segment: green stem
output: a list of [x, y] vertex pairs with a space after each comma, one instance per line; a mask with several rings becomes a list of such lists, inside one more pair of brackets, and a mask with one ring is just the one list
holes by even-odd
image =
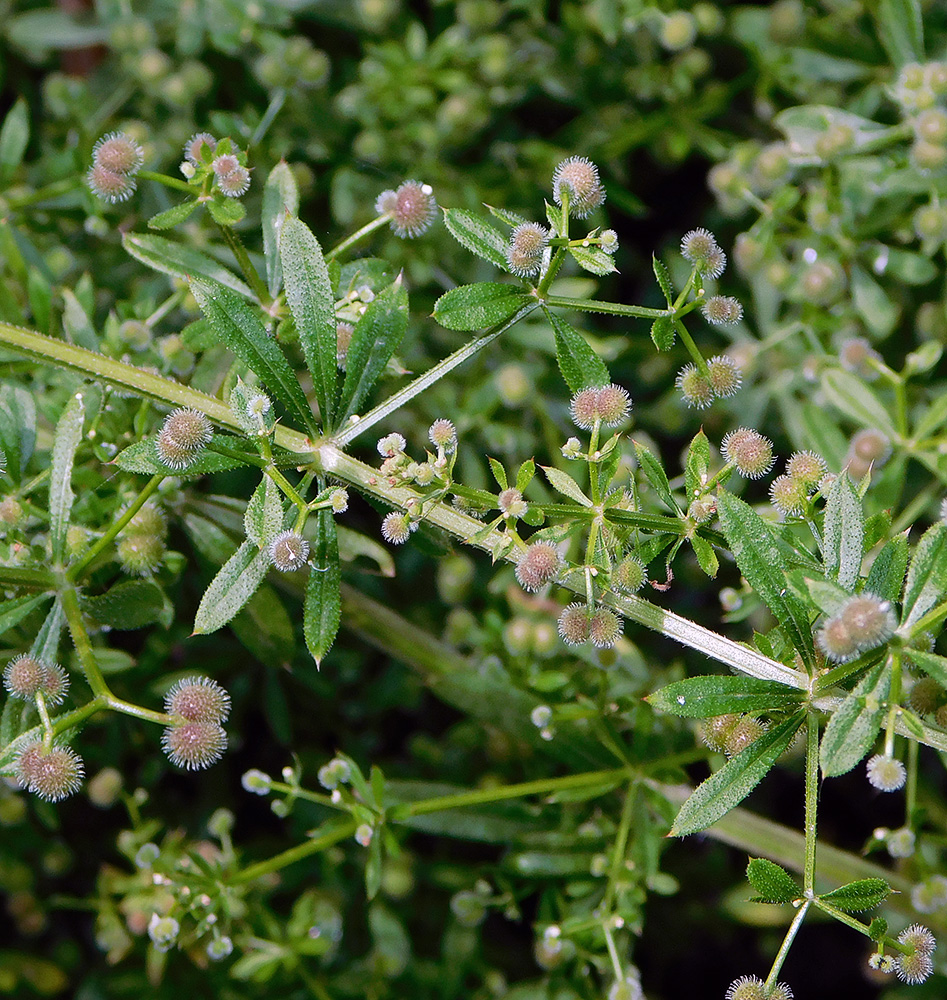
[[392, 217], [387, 213], [379, 216], [344, 239], [328, 252], [325, 256], [327, 260], [333, 259], [390, 222]]
[[130, 521], [157, 489], [164, 478], [164, 474], [159, 474], [152, 477], [135, 500], [95, 543], [66, 571], [66, 579], [71, 583], [75, 583], [95, 560], [101, 552], [105, 550]]
[[917, 804], [917, 785], [918, 767], [919, 745], [915, 740], [909, 740], [905, 805], [905, 826], [912, 830], [915, 823], [915, 815]]
[[818, 788], [819, 772], [819, 722], [817, 713], [810, 709], [807, 714], [806, 768], [805, 775], [805, 844], [804, 889], [810, 896], [814, 891], [816, 865]]
[[31, 590], [52, 590], [57, 587], [58, 581], [56, 575], [47, 570], [28, 568], [0, 566], [0, 586]]
[[675, 319], [675, 324], [678, 334], [688, 353], [701, 374], [704, 378], [709, 379], [709, 370], [706, 362], [686, 328], [683, 322], [679, 319]]
[[[577, 311], [593, 312], [605, 314], [655, 319], [671, 315], [667, 309], [657, 309], [639, 306], [631, 306], [618, 303], [607, 302], [591, 299], [581, 299], [563, 296], [546, 295], [542, 297], [546, 305], [571, 309]], [[541, 295], [543, 290], [541, 285], [538, 291]]]
[[156, 172], [147, 170], [141, 170], [137, 175], [138, 179], [155, 181], [173, 189], [185, 192], [193, 196], [195, 192], [194, 188], [187, 182], [171, 176]]
[[890, 653], [890, 664], [891, 676], [889, 696], [889, 706], [886, 724], [884, 751], [885, 757], [894, 757], [894, 741], [896, 730], [896, 725], [900, 712], [900, 705], [902, 694], [902, 663], [900, 650], [892, 649]]
[[785, 935], [779, 951], [774, 961], [764, 986], [764, 994], [768, 996], [775, 986], [782, 967], [794, 940], [804, 920], [812, 901], [807, 898], [801, 905]]
[[264, 281], [250, 259], [247, 251], [241, 239], [231, 226], [218, 225], [243, 274], [260, 304], [266, 310], [272, 306], [273, 300]]
[[631, 785], [626, 791], [618, 831], [612, 853], [608, 881], [601, 909], [606, 917], [610, 915], [613, 905], [618, 883], [625, 864], [628, 840], [637, 792], [637, 785]]
[[559, 791], [606, 783], [616, 778], [629, 776], [627, 768], [619, 768], [543, 779], [493, 788], [480, 789], [393, 806], [388, 812], [388, 819], [393, 822], [400, 822], [412, 817], [458, 808], [524, 797], [530, 795], [546, 795]]
[[485, 348], [503, 333], [528, 315], [538, 306], [537, 302], [524, 305], [509, 319], [485, 335], [470, 342], [437, 364], [364, 415], [356, 419], [351, 419], [347, 426], [332, 436], [331, 441], [342, 449], [358, 436], [403, 406], [413, 398], [430, 387], [459, 365]]
[[82, 620], [77, 591], [73, 586], [63, 590], [61, 597], [63, 609], [84, 675], [94, 695], [102, 697], [107, 704], [113, 697], [98, 665], [86, 630]]
[[344, 805], [335, 803], [330, 796], [310, 791], [306, 789], [281, 782], [271, 780], [269, 789], [306, 801], [325, 806], [334, 809], [344, 809]]
[[8, 210], [15, 211], [29, 207], [41, 202], [59, 197], [81, 187], [83, 182], [78, 176], [54, 182], [18, 198], [12, 198], [4, 201]]
[[249, 866], [231, 877], [229, 881], [231, 885], [247, 884], [261, 877], [275, 873], [288, 866], [309, 857], [353, 836], [358, 826], [358, 821], [350, 820], [325, 833], [258, 863]]
[[44, 743], [47, 747], [51, 744], [53, 733], [53, 728], [48, 711], [45, 698], [42, 692], [38, 691], [35, 695], [35, 702], [44, 732]]

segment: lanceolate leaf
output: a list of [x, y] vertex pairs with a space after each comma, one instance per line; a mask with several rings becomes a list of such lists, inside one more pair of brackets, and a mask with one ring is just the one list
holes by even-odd
[[824, 901], [845, 912], [858, 912], [874, 908], [884, 902], [890, 892], [890, 887], [885, 880], [878, 878], [868, 878], [855, 881], [834, 890], [821, 896]]
[[874, 392], [860, 379], [847, 371], [836, 369], [830, 369], [823, 375], [822, 382], [823, 391], [831, 403], [862, 426], [876, 428], [890, 438], [895, 436], [894, 428], [885, 406]]
[[0, 130], [0, 184], [4, 184], [12, 175], [21, 162], [29, 140], [29, 117], [26, 99], [20, 96], [8, 113]]
[[836, 477], [828, 497], [825, 508], [823, 538], [823, 558], [826, 575], [837, 580], [838, 584], [847, 589], [852, 589], [859, 577], [862, 558], [864, 531], [864, 514], [861, 503], [849, 476], [844, 473]]
[[27, 596], [11, 600], [5, 600], [0, 607], [0, 638], [8, 630], [14, 627], [41, 604], [49, 599], [50, 594], [40, 594], [35, 596]]
[[918, 543], [911, 562], [905, 586], [902, 616], [902, 623], [909, 626], [918, 620], [939, 602], [947, 591], [947, 524], [939, 522], [927, 530]]
[[262, 549], [281, 530], [283, 522], [283, 511], [280, 491], [274, 480], [265, 474], [247, 504], [244, 520], [246, 538]]
[[802, 896], [802, 890], [785, 869], [766, 859], [758, 858], [749, 860], [746, 873], [747, 879], [759, 895], [761, 901], [769, 903], [788, 903]]
[[916, 666], [930, 676], [942, 686], [947, 687], [947, 657], [921, 650], [913, 649], [905, 653], [905, 657]]
[[352, 414], [357, 412], [399, 345], [407, 328], [408, 318], [408, 297], [400, 275], [395, 281], [374, 298], [356, 325], [347, 354], [345, 379], [338, 408], [339, 414], [337, 423], [342, 424]]
[[158, 621], [165, 606], [164, 594], [154, 582], [143, 580], [128, 580], [117, 584], [103, 595], [84, 598], [82, 602], [83, 611], [101, 624], [120, 630], [133, 630]]
[[642, 471], [660, 499], [672, 510], [676, 512], [678, 508], [672, 496], [668, 479], [663, 467], [648, 448], [634, 440], [634, 449]]
[[133, 257], [149, 267], [159, 272], [180, 277], [201, 276], [217, 281], [248, 299], [255, 299], [251, 289], [231, 272], [212, 258], [193, 248], [154, 234], [127, 233], [122, 236], [123, 247]]
[[328, 270], [319, 242], [306, 225], [295, 216], [284, 217], [279, 237], [279, 245], [286, 299], [293, 317], [306, 362], [310, 372], [323, 421], [327, 427], [335, 427], [337, 384], [337, 341], [333, 294]]
[[53, 443], [49, 491], [50, 532], [53, 558], [58, 564], [64, 557], [69, 519], [74, 496], [71, 486], [71, 480], [75, 451], [81, 439], [84, 416], [84, 404], [81, 391], [71, 398], [58, 422]]
[[280, 161], [270, 172], [264, 187], [262, 206], [262, 231], [268, 290], [274, 297], [278, 292], [282, 283], [282, 267], [279, 249], [279, 232], [286, 215], [295, 216], [298, 212], [299, 199], [298, 188], [292, 171], [286, 161]]
[[674, 294], [670, 276], [668, 269], [663, 262], [653, 255], [652, 260], [653, 270], [659, 286], [669, 305], [673, 303]]
[[710, 454], [708, 439], [701, 429], [693, 439], [688, 449], [685, 470], [685, 489], [688, 503], [690, 503], [702, 489], [708, 475]]
[[866, 591], [889, 601], [898, 601], [901, 595], [908, 558], [908, 544], [905, 532], [890, 539], [882, 548], [872, 563], [865, 586]]
[[731, 713], [757, 713], [770, 710], [786, 709], [800, 702], [803, 692], [773, 681], [739, 675], [707, 675], [677, 681], [649, 695], [646, 699], [655, 709], [683, 717], [706, 718]]
[[659, 317], [653, 321], [651, 329], [651, 336], [654, 343], [659, 351], [665, 351], [670, 350], [674, 343], [676, 334], [676, 327], [673, 320], [669, 317]]
[[885, 661], [876, 665], [858, 684], [833, 714], [822, 738], [820, 756], [822, 772], [829, 777], [844, 774], [856, 766], [867, 754], [877, 738], [886, 709], [885, 701], [889, 693], [891, 674]]
[[555, 336], [558, 365], [565, 381], [571, 392], [576, 393], [587, 387], [608, 385], [611, 379], [607, 368], [582, 335], [557, 313], [547, 310], [546, 315], [553, 329]]
[[[191, 289], [201, 309], [224, 344], [258, 376], [270, 393], [279, 399], [295, 421], [314, 436], [318, 433], [312, 412], [295, 374], [275, 341], [269, 337], [262, 323], [246, 304], [232, 291], [217, 282], [192, 276], [190, 280]], [[335, 356], [333, 347], [333, 365]]]
[[444, 213], [445, 224], [454, 237], [466, 248], [478, 256], [489, 261], [504, 271], [509, 271], [506, 254], [508, 243], [501, 232], [486, 221], [467, 211], [460, 209], [447, 209]]
[[600, 248], [594, 247], [585, 248], [572, 246], [568, 248], [570, 254], [582, 268], [597, 275], [603, 276], [617, 271], [613, 257]]
[[[155, 447], [158, 435], [151, 435], [123, 450], [113, 461], [115, 465], [126, 471], [149, 475], [161, 475], [190, 476], [230, 470], [252, 464], [251, 460], [243, 463], [239, 458], [213, 451], [214, 444], [218, 443], [233, 451], [241, 451], [247, 446], [244, 440], [233, 436], [215, 434], [208, 446], [191, 465], [182, 470], [172, 470], [159, 460]], [[249, 454], [251, 458], [257, 458], [258, 454], [255, 450]]]
[[788, 589], [783, 558], [769, 527], [745, 502], [722, 490], [718, 497], [718, 510], [722, 526], [738, 566], [745, 577], [773, 613], [806, 663], [811, 664], [815, 658], [809, 614], [805, 604]]
[[689, 540], [700, 567], [707, 576], [714, 578], [719, 568], [719, 561], [712, 545], [702, 534], [695, 533]]
[[508, 284], [485, 283], [461, 286], [444, 293], [435, 304], [434, 317], [443, 327], [458, 331], [474, 331], [502, 324], [533, 298], [517, 286]]
[[172, 228], [187, 219], [199, 205], [196, 199], [180, 203], [165, 211], [152, 216], [148, 221], [148, 228], [159, 230]]
[[797, 714], [767, 732], [731, 759], [718, 771], [698, 786], [681, 808], [669, 834], [682, 837], [709, 827], [742, 801], [759, 782], [791, 743], [804, 718], [803, 714]]
[[584, 506], [591, 507], [593, 502], [587, 497], [573, 478], [566, 473], [553, 467], [542, 466], [543, 471], [552, 486], [559, 492], [569, 497]]
[[306, 644], [318, 667], [334, 643], [341, 619], [341, 574], [335, 521], [330, 511], [324, 509], [317, 511], [317, 528], [312, 552], [311, 567], [305, 596], [303, 625]]
[[224, 565], [213, 580], [204, 594], [197, 612], [194, 625], [194, 634], [206, 634], [217, 630], [231, 620], [247, 603], [262, 582], [270, 566], [270, 558], [267, 549], [259, 550], [251, 542], [244, 542]]

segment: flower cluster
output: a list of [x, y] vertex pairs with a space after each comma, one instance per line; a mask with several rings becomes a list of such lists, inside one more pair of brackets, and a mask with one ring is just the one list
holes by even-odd
[[829, 617], [817, 634], [817, 640], [820, 648], [827, 658], [836, 662], [845, 662], [884, 643], [891, 637], [897, 624], [890, 602], [867, 592], [849, 597], [834, 614]]
[[576, 602], [567, 606], [560, 615], [558, 622], [559, 635], [567, 645], [577, 646], [589, 641], [599, 649], [610, 649], [623, 633], [622, 619], [611, 610], [603, 607], [590, 608], [587, 604]]
[[124, 132], [113, 132], [99, 139], [93, 149], [93, 163], [87, 174], [87, 181], [90, 188], [100, 199], [113, 204], [125, 201], [133, 194], [136, 188], [136, 176], [144, 163], [144, 153], [141, 147]]
[[3, 676], [4, 686], [11, 697], [26, 701], [32, 701], [40, 694], [49, 707], [59, 705], [64, 699], [69, 687], [69, 678], [61, 666], [45, 662], [30, 654], [22, 654], [11, 659], [4, 670]]
[[826, 463], [822, 457], [810, 451], [794, 452], [787, 461], [785, 473], [775, 478], [770, 487], [770, 497], [774, 507], [784, 516], [800, 516], [808, 509], [810, 495], [818, 488], [826, 473]]
[[203, 769], [217, 761], [227, 747], [227, 737], [222, 725], [230, 713], [230, 698], [228, 693], [213, 680], [203, 676], [196, 676], [177, 682], [168, 692], [165, 699], [165, 711], [176, 719], [165, 730], [162, 740], [162, 746], [170, 761], [177, 766], [189, 769]]
[[202, 185], [208, 180], [227, 198], [238, 198], [245, 194], [250, 184], [250, 171], [247, 165], [247, 153], [235, 147], [229, 136], [218, 141], [212, 134], [202, 132], [192, 136], [185, 145], [181, 171], [188, 180]]

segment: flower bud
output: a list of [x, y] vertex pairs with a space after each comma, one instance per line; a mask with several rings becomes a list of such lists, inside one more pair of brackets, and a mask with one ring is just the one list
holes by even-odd
[[507, 252], [507, 260], [511, 273], [521, 277], [527, 277], [538, 274], [541, 270], [544, 253], [549, 240], [549, 231], [538, 223], [527, 222], [518, 226], [512, 231]]
[[219, 760], [227, 746], [227, 735], [219, 723], [204, 721], [189, 721], [183, 724], [170, 726], [165, 729], [162, 739], [162, 746], [171, 763], [179, 767], [193, 770], [205, 768]]
[[788, 475], [781, 475], [775, 478], [770, 486], [770, 496], [773, 506], [782, 514], [786, 516], [799, 516], [805, 512], [808, 499], [808, 489], [805, 483]]
[[391, 228], [398, 237], [405, 238], [413, 238], [421, 235], [428, 230], [436, 218], [437, 206], [431, 186], [411, 180], [403, 183], [394, 191], [382, 192], [376, 203], [376, 210], [381, 214], [389, 215]]
[[871, 361], [880, 361], [881, 357], [864, 337], [850, 337], [843, 341], [839, 350], [839, 362], [844, 369], [870, 381], [878, 378], [878, 372], [871, 366]]
[[739, 367], [734, 359], [728, 355], [718, 355], [710, 359], [707, 363], [709, 381], [714, 394], [718, 397], [723, 398], [734, 395], [740, 388], [742, 381], [742, 374]]
[[68, 747], [62, 746], [47, 747], [40, 741], [27, 747], [17, 758], [17, 776], [20, 782], [27, 787], [29, 791], [47, 801], [56, 802], [74, 793], [80, 787], [83, 774], [83, 764], [81, 758]]
[[565, 608], [558, 619], [558, 632], [563, 641], [572, 646], [579, 645], [589, 640], [589, 618], [587, 606], [581, 603], [572, 603]]
[[802, 293], [807, 300], [818, 306], [826, 306], [832, 304], [841, 294], [844, 288], [844, 274], [837, 263], [826, 261], [815, 261], [804, 270], [801, 279], [801, 287]]
[[676, 386], [681, 392], [686, 405], [694, 408], [703, 409], [711, 404], [715, 394], [710, 380], [693, 364], [689, 363], [677, 373]]
[[196, 460], [200, 452], [212, 439], [213, 434], [210, 422], [206, 416], [199, 411], [188, 408], [179, 408], [168, 415], [158, 435], [155, 447], [158, 458], [165, 465], [174, 470], [184, 470]]
[[269, 794], [272, 784], [272, 780], [268, 774], [257, 769], [250, 769], [244, 773], [241, 779], [242, 787], [248, 792], [259, 795], [265, 795]]
[[92, 804], [100, 808], [110, 808], [118, 799], [123, 786], [123, 778], [121, 772], [113, 767], [104, 767], [88, 782], [87, 790], [88, 796]]
[[885, 839], [886, 848], [891, 858], [900, 859], [910, 857], [914, 854], [916, 838], [914, 833], [909, 827], [902, 827], [896, 830], [889, 832]]
[[244, 195], [250, 186], [250, 171], [245, 166], [237, 166], [234, 170], [222, 176], [217, 176], [217, 186], [226, 197], [233, 198], [238, 198]]
[[697, 228], [686, 233], [681, 242], [681, 252], [685, 259], [694, 265], [701, 275], [712, 278], [717, 278], [725, 271], [726, 261], [726, 256], [717, 244], [714, 234], [703, 228]]
[[716, 325], [727, 325], [739, 322], [743, 314], [742, 306], [736, 298], [729, 296], [714, 295], [705, 300], [701, 307], [701, 312], [707, 321]]
[[8, 496], [0, 500], [0, 527], [7, 528], [12, 528], [16, 526], [22, 517], [23, 511], [21, 504], [12, 496]]
[[205, 147], [212, 154], [216, 148], [217, 141], [210, 133], [202, 132], [192, 136], [185, 145], [184, 150], [184, 155], [187, 160], [193, 164], [198, 166], [202, 164], [203, 160], [203, 154]]
[[740, 474], [747, 478], [756, 479], [770, 472], [775, 460], [772, 453], [772, 443], [765, 437], [753, 429], [741, 428], [728, 433], [723, 440], [722, 449], [726, 462], [735, 466]]
[[456, 430], [452, 422], [444, 417], [434, 421], [429, 430], [429, 439], [436, 446], [443, 449], [447, 454], [451, 454], [456, 449], [457, 441], [457, 435]]
[[355, 832], [355, 840], [363, 847], [368, 847], [371, 843], [374, 833], [372, 826], [366, 823], [358, 826]]
[[664, 16], [660, 22], [659, 40], [663, 47], [671, 51], [678, 51], [690, 47], [696, 38], [697, 32], [697, 26], [693, 16], [687, 11], [679, 10]]
[[906, 779], [906, 770], [904, 765], [901, 761], [894, 758], [882, 755], [875, 755], [869, 759], [866, 766], [867, 776], [870, 784], [878, 790], [886, 792], [893, 792], [903, 787]]
[[585, 157], [573, 156], [559, 163], [554, 171], [553, 180], [553, 192], [555, 203], [561, 207], [563, 203], [563, 191], [568, 194], [570, 217], [584, 219], [605, 202], [605, 189], [601, 184], [597, 167]]
[[212, 162], [211, 167], [215, 175], [219, 178], [227, 176], [237, 170], [240, 165], [238, 158], [235, 155], [228, 153], [216, 157]]
[[608, 608], [597, 608], [589, 621], [589, 637], [595, 647], [602, 649], [608, 649], [614, 646], [615, 642], [621, 637], [623, 630], [622, 619]]
[[515, 573], [517, 579], [524, 590], [528, 592], [533, 592], [537, 591], [554, 579], [561, 565], [561, 558], [557, 549], [551, 542], [537, 542], [529, 545], [521, 555], [516, 565]]
[[289, 572], [301, 569], [307, 564], [309, 553], [309, 542], [295, 531], [288, 530], [282, 532], [272, 539], [269, 545], [269, 554], [274, 567], [281, 572]]
[[599, 237], [601, 249], [609, 254], [614, 255], [618, 249], [619, 242], [617, 233], [611, 229], [606, 229], [601, 232]]
[[179, 716], [189, 721], [223, 723], [229, 715], [231, 702], [228, 692], [213, 680], [205, 676], [196, 676], [175, 682], [165, 697], [165, 711], [169, 714]]
[[608, 427], [617, 425], [627, 418], [631, 405], [631, 401], [626, 390], [614, 383], [606, 386], [586, 388], [575, 394], [571, 402], [571, 412], [574, 423], [582, 429], [592, 429], [597, 421]]
[[521, 492], [515, 488], [509, 488], [500, 493], [498, 499], [498, 508], [505, 517], [514, 518], [521, 518], [526, 512], [529, 506], [525, 501]]
[[910, 151], [910, 158], [913, 165], [923, 173], [928, 173], [940, 171], [947, 165], [947, 146], [919, 140], [912, 144]]
[[234, 946], [231, 938], [225, 934], [212, 939], [207, 945], [206, 952], [209, 958], [213, 961], [218, 961], [222, 960], [231, 954]]
[[158, 951], [163, 952], [168, 951], [174, 943], [180, 930], [180, 926], [177, 920], [168, 916], [162, 917], [157, 913], [153, 913], [148, 923], [148, 933], [149, 937]]
[[380, 455], [385, 458], [390, 458], [403, 453], [406, 447], [406, 439], [400, 434], [395, 432], [383, 437], [378, 441], [377, 448]]
[[136, 173], [140, 170], [144, 160], [144, 153], [141, 147], [126, 134], [122, 132], [113, 132], [99, 139], [93, 148], [93, 164], [119, 175], [131, 175]]
[[808, 490], [816, 487], [820, 482], [826, 471], [826, 463], [822, 457], [810, 451], [800, 451], [792, 454], [786, 463], [786, 475], [802, 483]]
[[351, 777], [351, 768], [348, 762], [340, 758], [334, 758], [318, 770], [318, 779], [321, 785], [328, 790], [334, 790], [338, 785], [347, 783]]
[[647, 582], [647, 576], [646, 569], [634, 555], [627, 555], [613, 568], [611, 576], [611, 582], [614, 587], [626, 593], [637, 593]]

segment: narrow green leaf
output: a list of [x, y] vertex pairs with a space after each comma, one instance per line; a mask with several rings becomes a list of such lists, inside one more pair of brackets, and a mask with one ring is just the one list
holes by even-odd
[[653, 323], [650, 331], [653, 342], [659, 351], [669, 351], [675, 342], [676, 328], [674, 321], [668, 317], [658, 317]]
[[99, 351], [100, 347], [99, 339], [95, 332], [89, 317], [76, 295], [71, 289], [62, 289], [63, 305], [63, 327], [69, 341], [88, 350]]
[[275, 535], [279, 533], [283, 525], [283, 510], [281, 492], [273, 479], [265, 474], [247, 504], [244, 519], [246, 538], [260, 548], [265, 547]]
[[[280, 400], [296, 422], [314, 436], [318, 433], [312, 412], [296, 376], [276, 342], [270, 338], [258, 317], [233, 291], [215, 281], [192, 276], [190, 280], [191, 289], [200, 307], [223, 343], [258, 376], [269, 392]], [[333, 345], [333, 366], [335, 363], [335, 349]]]
[[232, 226], [240, 222], [246, 216], [246, 210], [239, 200], [224, 196], [213, 198], [205, 203], [210, 215], [217, 224], [223, 226]]
[[706, 538], [696, 532], [689, 539], [698, 563], [705, 574], [712, 579], [716, 576], [719, 566], [719, 561], [712, 545]]
[[122, 237], [123, 248], [135, 259], [158, 272], [184, 278], [197, 275], [219, 282], [247, 299], [254, 300], [254, 296], [250, 288], [225, 267], [210, 257], [192, 247], [174, 242], [164, 237], [152, 234], [125, 233]]
[[165, 211], [152, 216], [147, 222], [149, 229], [160, 230], [171, 228], [188, 219], [198, 206], [197, 200], [190, 200], [176, 205]]
[[645, 699], [657, 710], [683, 717], [694, 718], [707, 718], [732, 713], [747, 713], [754, 714], [767, 711], [787, 709], [799, 704], [804, 693], [774, 681], [738, 675], [705, 675], [674, 682], [654, 692]]
[[878, 0], [877, 5], [868, 5], [878, 23], [878, 36], [895, 68], [899, 68], [907, 62], [923, 62], [925, 56], [922, 12], [919, 0]]
[[355, 327], [347, 354], [345, 379], [338, 406], [338, 425], [343, 424], [349, 416], [357, 412], [403, 339], [408, 323], [408, 296], [400, 275], [396, 280], [373, 299]]
[[773, 536], [770, 526], [743, 501], [724, 490], [718, 495], [718, 512], [722, 526], [738, 566], [745, 577], [784, 628], [794, 647], [809, 666], [815, 661], [811, 625], [806, 605], [787, 588], [786, 569], [782, 553]]
[[571, 392], [576, 393], [587, 387], [608, 385], [612, 380], [606, 366], [588, 343], [583, 335], [557, 313], [546, 310], [546, 315], [554, 331], [558, 365], [565, 381]]
[[57, 596], [32, 644], [29, 652], [37, 658], [46, 662], [56, 662], [58, 658], [58, 651], [62, 630], [65, 624], [65, 616], [60, 598]]
[[577, 247], [573, 246], [568, 248], [568, 251], [575, 261], [585, 270], [597, 275], [602, 276], [618, 271], [614, 263], [613, 257], [598, 247]]
[[859, 578], [863, 551], [863, 543], [865, 522], [862, 505], [849, 476], [844, 472], [837, 476], [827, 498], [824, 515], [823, 544], [823, 558], [826, 575], [836, 580], [841, 587], [851, 590]]
[[341, 619], [341, 574], [335, 521], [330, 511], [322, 509], [316, 512], [317, 517], [315, 543], [312, 550], [311, 566], [305, 596], [303, 625], [306, 644], [318, 667], [333, 645]]
[[492, 263], [503, 271], [508, 271], [507, 252], [508, 242], [500, 231], [484, 220], [470, 212], [460, 209], [446, 209], [444, 213], [445, 224], [453, 236], [467, 249], [476, 255]]
[[554, 236], [562, 233], [562, 212], [560, 208], [546, 201], [545, 205], [547, 218], [553, 231]]
[[512, 228], [514, 228], [528, 221], [525, 217], [503, 208], [500, 208], [489, 205], [484, 205], [494, 217], [499, 219]]
[[875, 558], [869, 571], [864, 590], [890, 601], [898, 601], [902, 592], [909, 553], [906, 532], [892, 538], [884, 545]]
[[434, 317], [440, 324], [448, 329], [459, 331], [473, 331], [501, 324], [509, 319], [533, 298], [514, 285], [493, 283], [478, 283], [452, 289], [440, 297], [435, 304]]
[[492, 457], [488, 457], [488, 461], [490, 468], [495, 480], [502, 490], [508, 489], [508, 481], [505, 470], [500, 462]]
[[921, 650], [911, 649], [905, 651], [905, 658], [926, 673], [943, 687], [947, 688], [947, 657]]
[[820, 899], [845, 912], [858, 912], [874, 908], [884, 902], [891, 890], [889, 885], [885, 880], [878, 878], [868, 878], [851, 882], [819, 897]]
[[947, 591], [947, 524], [938, 522], [925, 532], [917, 545], [909, 568], [905, 587], [902, 614], [902, 625], [909, 626], [922, 617], [942, 599]]
[[10, 383], [2, 383], [0, 387], [0, 448], [6, 461], [6, 472], [15, 482], [19, 481], [35, 448], [36, 430], [36, 403], [31, 393], [21, 386], [17, 386]]
[[208, 634], [228, 623], [248, 602], [262, 582], [270, 566], [270, 558], [267, 549], [259, 550], [251, 542], [244, 542], [224, 565], [204, 593], [197, 612], [193, 630], [194, 634]]
[[672, 495], [666, 473], [658, 460], [648, 448], [636, 441], [632, 441], [641, 470], [660, 499], [673, 511], [678, 512], [678, 507]]
[[0, 184], [5, 184], [11, 177], [22, 161], [29, 139], [30, 129], [27, 103], [24, 97], [19, 97], [7, 115], [0, 130]]
[[49, 486], [50, 533], [53, 559], [57, 563], [61, 563], [65, 556], [66, 538], [74, 495], [71, 486], [71, 479], [75, 452], [82, 437], [82, 430], [85, 412], [82, 392], [71, 397], [57, 425], [53, 444]]
[[34, 596], [27, 596], [10, 600], [5, 600], [0, 607], [0, 636], [10, 629], [14, 627], [34, 610], [51, 597], [48, 593]]
[[836, 710], [830, 719], [822, 738], [820, 756], [822, 772], [828, 777], [844, 774], [851, 770], [862, 760], [872, 747], [878, 735], [886, 709], [885, 702], [889, 693], [891, 673], [883, 661], [872, 668]]
[[[194, 476], [235, 469], [251, 464], [230, 456], [217, 453], [212, 450], [215, 444], [220, 444], [238, 452], [249, 447], [247, 442], [235, 437], [215, 434], [207, 450], [202, 453], [195, 462], [183, 470], [172, 470], [160, 461], [155, 450], [157, 435], [151, 435], [125, 449], [113, 460], [113, 464], [126, 471], [149, 475]], [[258, 457], [258, 451], [247, 451], [254, 458]]]
[[577, 482], [568, 474], [553, 467], [540, 466], [552, 486], [560, 493], [571, 498], [579, 504], [588, 507], [592, 507], [592, 501], [585, 494]]
[[652, 259], [653, 270], [658, 284], [668, 304], [671, 305], [674, 298], [674, 293], [669, 271], [665, 264], [653, 254]]
[[802, 895], [802, 890], [785, 869], [767, 859], [758, 858], [749, 860], [745, 876], [764, 902], [778, 904], [793, 902]]
[[535, 474], [535, 463], [532, 459], [528, 459], [521, 464], [517, 472], [516, 481], [516, 488], [521, 492], [525, 491]]
[[268, 290], [272, 296], [276, 296], [282, 286], [282, 267], [279, 249], [279, 232], [285, 215], [294, 216], [298, 215], [299, 193], [295, 178], [289, 165], [284, 161], [280, 161], [270, 172], [264, 187], [261, 212], [263, 244]]
[[689, 446], [685, 466], [685, 490], [688, 503], [692, 501], [702, 491], [708, 477], [710, 456], [709, 441], [701, 429], [692, 440]]
[[829, 401], [843, 413], [863, 427], [874, 427], [890, 438], [894, 438], [896, 434], [885, 405], [878, 397], [863, 381], [847, 371], [836, 369], [830, 369], [822, 376], [822, 388]]
[[709, 827], [742, 801], [756, 786], [791, 743], [805, 716], [800, 713], [786, 720], [763, 735], [730, 760], [719, 770], [697, 787], [681, 808], [670, 831], [670, 835], [682, 837]]
[[133, 630], [158, 621], [165, 607], [165, 598], [160, 588], [153, 581], [139, 580], [127, 580], [117, 584], [104, 594], [92, 597], [83, 597], [82, 610], [100, 624], [119, 630]]
[[882, 339], [889, 336], [897, 324], [900, 317], [900, 308], [880, 285], [862, 268], [856, 265], [851, 268], [851, 288], [852, 300], [856, 313], [860, 315], [868, 330], [877, 338]]
[[334, 426], [337, 390], [337, 343], [334, 301], [329, 273], [319, 242], [306, 225], [295, 216], [286, 216], [283, 221], [279, 236], [279, 248], [287, 303], [293, 316], [324, 424], [328, 427]]

